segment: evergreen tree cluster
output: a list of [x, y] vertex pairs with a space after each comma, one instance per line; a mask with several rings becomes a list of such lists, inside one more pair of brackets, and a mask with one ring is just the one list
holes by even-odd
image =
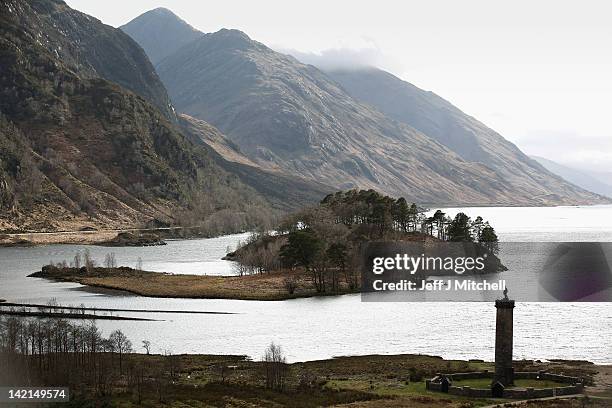
[[[498, 251], [498, 239], [494, 229], [479, 216], [474, 220], [461, 211], [452, 219], [439, 209], [431, 216], [425, 216], [426, 210], [402, 197], [395, 199], [372, 190], [350, 190], [329, 194], [317, 206], [305, 209], [289, 216], [278, 226], [276, 235], [262, 234], [234, 253], [243, 269], [261, 273], [281, 268], [304, 268], [309, 274], [313, 285], [318, 292], [336, 292], [356, 289], [359, 285], [360, 248], [362, 243], [377, 240], [391, 241], [433, 239], [454, 242], [477, 242], [495, 255]], [[296, 289], [292, 283], [292, 292]]]

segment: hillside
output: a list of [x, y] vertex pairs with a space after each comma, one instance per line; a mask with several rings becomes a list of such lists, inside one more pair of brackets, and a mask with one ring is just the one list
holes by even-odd
[[138, 94], [159, 108], [162, 113], [171, 120], [175, 120], [174, 112], [165, 88], [143, 50], [130, 37], [120, 30], [104, 24], [95, 18], [70, 8], [62, 0], [36, 0], [32, 1], [11, 0], [3, 2], [2, 13], [6, 13], [5, 17], [12, 20], [12, 24], [3, 26], [4, 35], [13, 37], [26, 36], [27, 40], [48, 51], [50, 55], [61, 61], [65, 68], [75, 73], [82, 79], [104, 78]]
[[[235, 144], [246, 157], [260, 167], [299, 176], [338, 188], [373, 188], [391, 195], [405, 195], [424, 203], [451, 204], [541, 205], [598, 202], [602, 198], [578, 188], [551, 174], [498, 135], [476, 149], [495, 151], [492, 161], [466, 159], [465, 152], [457, 151], [428, 134], [399, 121], [393, 120], [377, 109], [356, 99], [327, 74], [312, 66], [302, 64], [293, 58], [276, 52], [239, 31], [224, 29], [192, 40], [161, 61], [156, 68], [178, 111], [213, 124]], [[148, 26], [151, 31], [162, 32], [167, 22], [164, 18], [164, 26], [150, 19]], [[468, 136], [465, 146], [473, 145]], [[504, 144], [499, 149], [493, 145]]]
[[[240, 148], [243, 153], [261, 167], [298, 175], [339, 188], [362, 186], [398, 193], [409, 189], [415, 199], [426, 202], [449, 201], [454, 196], [469, 200], [487, 201], [486, 192], [490, 178], [483, 167], [480, 171], [458, 160], [455, 155], [412, 129], [387, 120], [379, 113], [371, 110], [344, 94], [340, 88], [316, 68], [303, 65], [290, 57], [279, 54], [261, 44], [251, 40], [243, 33], [231, 29], [203, 36], [183, 47], [158, 65], [158, 71], [179, 111], [213, 124]], [[467, 189], [443, 175], [453, 173], [474, 181], [474, 188]], [[435, 189], [430, 182], [440, 186]]]
[[[102, 77], [96, 77], [97, 68], [74, 65], [77, 60], [69, 57], [87, 55], [86, 38], [101, 39], [111, 31], [143, 56], [142, 50], [119, 30], [99, 25], [83, 14], [71, 11], [63, 2], [38, 0], [34, 2], [13, 1], [0, 3], [0, 167], [0, 230], [47, 230], [78, 229], [85, 225], [103, 228], [131, 227], [149, 223], [162, 224], [200, 220], [220, 214], [227, 220], [228, 212], [238, 216], [228, 221], [238, 224], [252, 222], [260, 215], [270, 212], [268, 202], [253, 189], [219, 166], [209, 152], [184, 137], [167, 117], [141, 97]], [[145, 57], [145, 65], [130, 67], [131, 76], [144, 78], [151, 65]], [[98, 51], [116, 61], [123, 59], [122, 49], [111, 48]], [[66, 38], [69, 31], [88, 34], [73, 43]], [[70, 54], [59, 56], [59, 49], [69, 46]], [[32, 30], [44, 26], [44, 34]], [[116, 75], [110, 70], [108, 76]]]
[[376, 108], [391, 118], [409, 125], [426, 134], [447, 147], [469, 162], [482, 163], [494, 170], [496, 179], [506, 180], [509, 184], [534, 191], [541, 189], [553, 192], [560, 197], [570, 197], [600, 200], [592, 194], [575, 185], [570, 184], [523, 153], [513, 144], [494, 131], [432, 92], [425, 91], [386, 72], [375, 68], [364, 68], [352, 70], [339, 70], [326, 72], [335, 80], [353, 97]]
[[334, 190], [333, 187], [310, 180], [306, 180], [296, 175], [287, 175], [277, 171], [264, 169], [252, 161], [242, 153], [238, 147], [207, 122], [193, 118], [181, 113], [179, 120], [185, 135], [195, 143], [207, 149], [218, 165], [261, 194], [275, 208], [284, 211], [294, 211], [302, 206], [314, 203]]

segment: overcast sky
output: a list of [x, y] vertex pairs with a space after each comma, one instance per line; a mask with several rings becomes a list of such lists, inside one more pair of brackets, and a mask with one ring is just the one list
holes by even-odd
[[143, 12], [158, 7], [167, 7], [199, 30], [212, 32], [224, 27], [240, 29], [253, 38], [279, 50], [291, 50], [323, 56], [325, 61], [352, 65], [367, 64], [381, 67], [422, 88], [435, 92], [513, 141], [526, 153], [545, 157], [563, 163], [594, 170], [607, 171], [612, 168], [612, 1], [514, 0], [505, 2], [485, 0], [408, 1], [386, 0], [369, 1], [329, 0], [311, 0], [307, 2], [261, 0], [257, 1], [235, 0], [139, 0], [121, 1], [67, 0], [70, 6], [92, 15], [113, 26], [120, 26]]

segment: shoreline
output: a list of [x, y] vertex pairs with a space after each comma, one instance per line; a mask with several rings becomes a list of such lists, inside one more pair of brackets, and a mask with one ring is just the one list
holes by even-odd
[[226, 315], [239, 314], [235, 312], [202, 311], [186, 310], [170, 310], [148, 309], [134, 309], [112, 308], [89, 307], [69, 306], [37, 304], [31, 304], [7, 302], [0, 298], [0, 309], [2, 306], [6, 307], [37, 308], [53, 310], [70, 310], [83, 311], [106, 312], [119, 312], [142, 313], [157, 313], [180, 314], [212, 314]]
[[[31, 273], [28, 277], [42, 278], [55, 281], [79, 283], [88, 287], [118, 290], [140, 296], [156, 298], [248, 300], [265, 301], [275, 301], [314, 297], [336, 296], [345, 294], [360, 293], [360, 290], [344, 290], [336, 292], [316, 292], [309, 280], [310, 276], [304, 271], [298, 270], [290, 271], [286, 270], [260, 274], [237, 276], [183, 275], [156, 272], [140, 271], [127, 267], [120, 267], [112, 269], [96, 268], [90, 272], [86, 272], [72, 268], [63, 269], [52, 267], [44, 267], [42, 271]], [[292, 293], [285, 288], [286, 279], [291, 279], [296, 286]]]
[[155, 319], [133, 317], [106, 315], [101, 315], [81, 313], [58, 313], [38, 311], [10, 310], [4, 310], [0, 307], [0, 316], [34, 317], [48, 318], [53, 319], [65, 319], [88, 320], [103, 320], [126, 321], [159, 321]]
[[[6, 233], [0, 232], [0, 248], [19, 248], [50, 245], [86, 245], [118, 247], [135, 246], [165, 245], [164, 240], [179, 240], [215, 238], [227, 235], [241, 234], [249, 231], [222, 233], [217, 235], [198, 232], [198, 227], [166, 227], [162, 228], [140, 228], [83, 230], [39, 232], [16, 232]], [[128, 239], [121, 240], [121, 235], [128, 236]], [[156, 238], [156, 242], [152, 242], [151, 238]]]

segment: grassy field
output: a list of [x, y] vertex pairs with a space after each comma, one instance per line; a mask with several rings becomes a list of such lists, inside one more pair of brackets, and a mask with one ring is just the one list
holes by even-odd
[[[111, 394], [97, 399], [95, 404], [83, 394], [72, 406], [79, 406], [146, 407], [321, 407], [332, 406], [352, 408], [358, 407], [477, 408], [511, 401], [496, 399], [474, 399], [427, 391], [424, 381], [439, 372], [460, 372], [492, 368], [492, 363], [478, 363], [454, 360], [448, 361], [437, 357], [418, 355], [379, 355], [344, 357], [315, 361], [289, 364], [286, 387], [283, 391], [276, 391], [265, 388], [265, 372], [263, 363], [238, 356], [194, 355], [169, 356], [132, 354], [127, 357], [129, 367], [145, 369], [145, 376], [139, 402], [137, 392], [124, 386], [116, 385]], [[552, 372], [566, 372], [571, 369], [575, 375], [583, 375], [592, 380], [599, 372], [599, 367], [589, 364], [517, 362], [524, 370], [548, 370]], [[531, 403], [523, 408], [604, 408], [609, 401], [592, 399], [578, 402], [566, 401]], [[175, 373], [168, 379], [170, 370]], [[127, 384], [126, 380], [117, 384]]]

